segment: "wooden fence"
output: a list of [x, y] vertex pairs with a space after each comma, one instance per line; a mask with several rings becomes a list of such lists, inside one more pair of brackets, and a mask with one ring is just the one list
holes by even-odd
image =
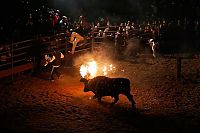
[[[55, 47], [59, 48], [60, 51], [64, 53], [68, 53], [71, 49], [72, 44], [69, 43], [69, 39], [64, 32], [53, 36], [48, 36], [37, 38], [35, 39], [22, 41], [4, 45], [0, 47], [0, 78], [2, 78], [8, 76], [12, 76], [16, 74], [17, 73], [29, 70], [34, 71], [34, 68], [37, 67], [38, 62], [41, 63], [41, 61], [45, 54], [52, 52], [52, 49]], [[77, 53], [88, 52], [88, 51], [92, 52], [96, 49], [103, 43], [105, 36], [97, 36], [97, 34], [99, 34], [99, 29], [103, 30], [107, 27], [98, 27], [98, 31], [94, 31], [93, 29], [91, 38], [84, 42], [84, 45], [80, 45], [76, 47], [75, 51], [75, 55]], [[194, 58], [192, 57], [188, 57], [177, 55], [172, 56], [168, 57], [169, 56], [165, 55], [164, 58], [176, 58], [177, 60], [177, 79], [180, 80], [181, 76], [181, 60], [187, 58]], [[115, 37], [116, 30], [105, 31], [107, 32], [105, 33], [113, 34], [112, 38], [114, 42], [114, 47], [116, 42]], [[147, 40], [149, 35], [145, 36], [144, 34], [143, 39]], [[68, 57], [72, 58], [72, 55]], [[116, 27], [112, 28], [116, 29]]]
[[19, 42], [3, 45], [1, 46], [0, 57], [0, 78], [8, 76], [13, 75], [20, 72], [33, 69], [34, 63], [34, 58], [35, 57], [31, 56], [31, 50], [33, 46], [34, 40], [27, 40], [25, 41]]

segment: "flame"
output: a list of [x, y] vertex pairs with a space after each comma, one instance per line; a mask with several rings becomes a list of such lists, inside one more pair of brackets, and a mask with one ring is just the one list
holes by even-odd
[[92, 61], [90, 62], [89, 62], [86, 64], [81, 65], [80, 69], [80, 73], [83, 78], [87, 76], [87, 77], [91, 77], [92, 78], [93, 76], [94, 78], [97, 72], [97, 65], [96, 61]]
[[89, 67], [88, 65], [88, 71], [91, 77], [94, 77], [96, 75], [97, 71], [97, 63], [94, 61], [88, 63]]
[[81, 65], [80, 69], [80, 73], [83, 78], [94, 78], [96, 76], [105, 75], [103, 76], [108, 75], [109, 70], [110, 71], [114, 71], [115, 69], [112, 64], [108, 65], [108, 66], [104, 64], [102, 65], [98, 64], [98, 66], [96, 61], [89, 61], [91, 62], [87, 62], [86, 64]]
[[86, 65], [84, 64], [82, 65], [81, 65], [80, 69], [80, 73], [82, 77], [85, 77], [87, 74], [88, 69]]
[[107, 75], [107, 68], [104, 64], [103, 69], [103, 74], [104, 76]]

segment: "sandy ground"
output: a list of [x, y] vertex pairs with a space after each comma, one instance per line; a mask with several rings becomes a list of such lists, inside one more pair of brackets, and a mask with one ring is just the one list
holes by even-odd
[[100, 103], [96, 100], [92, 100], [88, 99], [94, 94], [83, 92], [83, 83], [79, 82], [80, 76], [78, 68], [72, 67], [62, 68], [63, 77], [52, 82], [46, 80], [48, 73], [44, 72], [34, 76], [27, 74], [14, 77], [14, 81], [12, 83], [8, 82], [4, 83], [1, 79], [0, 100], [0, 124], [1, 132], [32, 133], [51, 133], [49, 132], [56, 133], [77, 133], [81, 132], [88, 133], [121, 133], [128, 132], [151, 133], [188, 132], [200, 132], [200, 75], [199, 70], [200, 66], [199, 59], [183, 60], [182, 69], [183, 81], [178, 83], [176, 80], [176, 59], [150, 59], [143, 58], [132, 61], [117, 61], [115, 64], [117, 70], [111, 77], [128, 77], [131, 81], [131, 92], [134, 96], [134, 98], [138, 110], [136, 111], [131, 108], [131, 103], [122, 95], [120, 95], [120, 99], [113, 108], [108, 105], [113, 100], [109, 97], [104, 97]]

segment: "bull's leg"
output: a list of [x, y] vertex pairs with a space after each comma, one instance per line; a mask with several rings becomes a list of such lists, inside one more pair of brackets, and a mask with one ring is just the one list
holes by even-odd
[[112, 107], [119, 99], [119, 96], [117, 95], [113, 97], [116, 98], [114, 100], [111, 104]]
[[126, 95], [128, 99], [132, 104], [132, 108], [137, 108], [135, 106], [135, 102], [133, 98], [133, 94], [132, 96], [129, 92], [129, 94], [126, 94]]

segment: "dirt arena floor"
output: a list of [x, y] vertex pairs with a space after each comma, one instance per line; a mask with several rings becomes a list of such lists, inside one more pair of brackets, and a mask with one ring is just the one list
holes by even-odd
[[101, 102], [89, 98], [94, 95], [89, 92], [87, 93], [83, 92], [83, 84], [79, 80], [80, 78], [79, 67], [62, 67], [62, 77], [59, 79], [56, 78], [54, 82], [47, 81], [48, 72], [42, 72], [34, 76], [30, 74], [25, 73], [21, 75], [15, 76], [12, 83], [1, 80], [0, 97], [0, 132], [27, 133], [123, 133], [127, 132], [136, 133], [172, 133], [170, 132], [180, 133], [184, 132], [189, 133], [200, 132], [200, 63], [200, 59], [188, 59], [182, 60], [182, 81], [177, 83], [176, 76], [176, 60], [160, 58], [156, 59], [150, 58], [140, 58], [140, 59], [125, 61], [115, 61], [116, 71], [110, 77], [125, 77], [131, 79], [131, 92], [134, 96], [134, 99], [136, 103], [137, 111], [131, 108], [131, 104], [125, 96], [120, 95], [120, 99], [113, 108], [109, 106], [112, 99], [109, 97], [104, 97]]

